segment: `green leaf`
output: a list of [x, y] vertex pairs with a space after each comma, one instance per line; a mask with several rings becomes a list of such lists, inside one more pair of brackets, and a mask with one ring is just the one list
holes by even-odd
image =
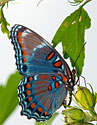
[[10, 76], [6, 84], [6, 86], [2, 86], [1, 84], [0, 89], [0, 125], [6, 120], [9, 115], [13, 112], [15, 108], [18, 104], [19, 103], [18, 100], [18, 96], [16, 95], [18, 95], [17, 91], [17, 87], [22, 77], [17, 71], [16, 73], [15, 73], [11, 75]]
[[9, 39], [9, 33], [8, 26], [9, 26], [11, 25], [7, 22], [5, 16], [4, 18], [3, 8], [5, 5], [4, 3], [0, 9], [0, 18], [1, 30], [2, 32], [7, 34], [7, 35]]
[[96, 104], [97, 102], [97, 91], [95, 94], [96, 100]]
[[36, 122], [36, 125], [52, 125], [52, 123], [55, 118], [59, 113], [55, 113], [50, 119], [44, 122]]
[[14, 1], [12, 0], [0, 0], [0, 6], [9, 2], [10, 1]]
[[[65, 58], [69, 57], [71, 62], [72, 66], [75, 66], [77, 70], [77, 75], [80, 75], [82, 71], [83, 65], [84, 67], [84, 60], [85, 56], [84, 49], [81, 48], [83, 48], [84, 44], [85, 29], [86, 29], [90, 28], [91, 22], [91, 20], [86, 11], [81, 7], [78, 9], [65, 19], [57, 31], [52, 41], [54, 47], [60, 42], [62, 42], [63, 49], [63, 53], [64, 57]], [[77, 57], [79, 56], [78, 60], [77, 61], [76, 61]], [[76, 62], [75, 64], [75, 60]], [[81, 50], [82, 49], [82, 52]]]

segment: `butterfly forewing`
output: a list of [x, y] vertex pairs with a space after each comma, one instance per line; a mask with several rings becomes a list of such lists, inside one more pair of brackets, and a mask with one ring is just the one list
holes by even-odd
[[[29, 29], [23, 26], [19, 25], [15, 25], [12, 29], [11, 32], [11, 36], [12, 42], [14, 46], [15, 51], [16, 63], [18, 71], [23, 75], [31, 75], [37, 73], [50, 73], [61, 72], [65, 74], [63, 75], [68, 75], [67, 72], [68, 70], [69, 75], [72, 75], [69, 73], [71, 73], [69, 68], [66, 63], [54, 48], [52, 48], [52, 46], [48, 44], [49, 43], [37, 34]], [[67, 69], [66, 68], [67, 66]]]

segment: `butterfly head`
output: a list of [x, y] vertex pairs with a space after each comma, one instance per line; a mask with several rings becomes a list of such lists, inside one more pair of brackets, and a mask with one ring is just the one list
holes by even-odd
[[74, 83], [75, 85], [75, 79], [76, 73], [76, 69], [73, 68], [72, 73], [72, 80]]

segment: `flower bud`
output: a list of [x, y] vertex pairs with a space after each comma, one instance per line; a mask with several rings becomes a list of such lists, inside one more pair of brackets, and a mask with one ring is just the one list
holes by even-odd
[[75, 94], [75, 97], [79, 106], [80, 106], [85, 110], [87, 110], [94, 109], [95, 103], [94, 94], [90, 92], [90, 90], [84, 87], [80, 86], [78, 86], [77, 91]]
[[80, 109], [73, 107], [68, 109], [63, 111], [62, 114], [66, 115], [65, 116], [65, 122], [68, 123], [75, 123], [83, 120], [85, 115], [83, 111]]

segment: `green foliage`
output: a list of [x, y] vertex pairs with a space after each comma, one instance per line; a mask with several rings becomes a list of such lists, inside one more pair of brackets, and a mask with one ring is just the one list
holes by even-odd
[[17, 87], [22, 77], [17, 71], [16, 73], [15, 73], [9, 76], [11, 77], [8, 78], [8, 82], [7, 80], [6, 86], [2, 86], [1, 84], [0, 89], [0, 125], [5, 121], [5, 118], [6, 120], [8, 116], [13, 112], [15, 108], [18, 104], [19, 103], [18, 100], [18, 96], [16, 95], [18, 95], [17, 91]]
[[0, 6], [5, 4], [9, 2], [9, 1], [13, 1], [11, 0], [0, 0]]
[[[65, 58], [69, 57], [73, 67], [76, 60], [79, 55], [79, 54], [81, 55], [80, 56], [75, 65], [75, 66], [77, 70], [77, 74], [80, 75], [82, 71], [82, 69], [84, 65], [84, 57], [85, 59], [84, 49], [81, 51], [81, 50], [83, 46], [84, 45], [84, 41], [85, 29], [88, 29], [90, 27], [90, 23], [91, 21], [86, 11], [81, 7], [78, 9], [65, 19], [57, 31], [52, 41], [53, 45], [54, 45], [54, 47], [60, 42], [62, 42], [63, 52], [64, 58]], [[80, 51], [82, 52], [80, 53], [80, 52]]]
[[48, 121], [42, 122], [36, 122], [36, 125], [52, 125], [52, 123], [54, 119], [59, 113], [55, 113]]
[[[10, 25], [7, 21], [5, 17], [4, 18], [3, 8], [5, 5], [6, 1], [0, 1], [0, 5], [2, 5], [0, 8], [0, 18], [1, 30], [2, 32], [7, 34], [7, 35], [9, 39], [9, 33], [8, 26], [10, 26]], [[8, 2], [8, 1], [7, 0], [7, 2]]]
[[96, 94], [95, 92], [95, 95], [92, 87], [88, 82], [86, 85], [89, 85], [91, 90], [90, 90], [87, 88], [83, 86], [78, 86], [77, 90], [74, 95], [75, 99], [75, 101], [77, 105], [76, 107], [72, 107], [72, 106], [68, 109], [67, 109], [61, 113], [65, 116], [64, 118], [64, 122], [69, 124], [71, 125], [72, 123], [76, 123], [73, 125], [90, 125], [88, 124], [93, 125], [91, 122], [93, 121], [97, 121], [97, 114], [95, 110], [96, 100], [95, 98]]
[[97, 102], [97, 92], [95, 93], [96, 99], [96, 104]]

